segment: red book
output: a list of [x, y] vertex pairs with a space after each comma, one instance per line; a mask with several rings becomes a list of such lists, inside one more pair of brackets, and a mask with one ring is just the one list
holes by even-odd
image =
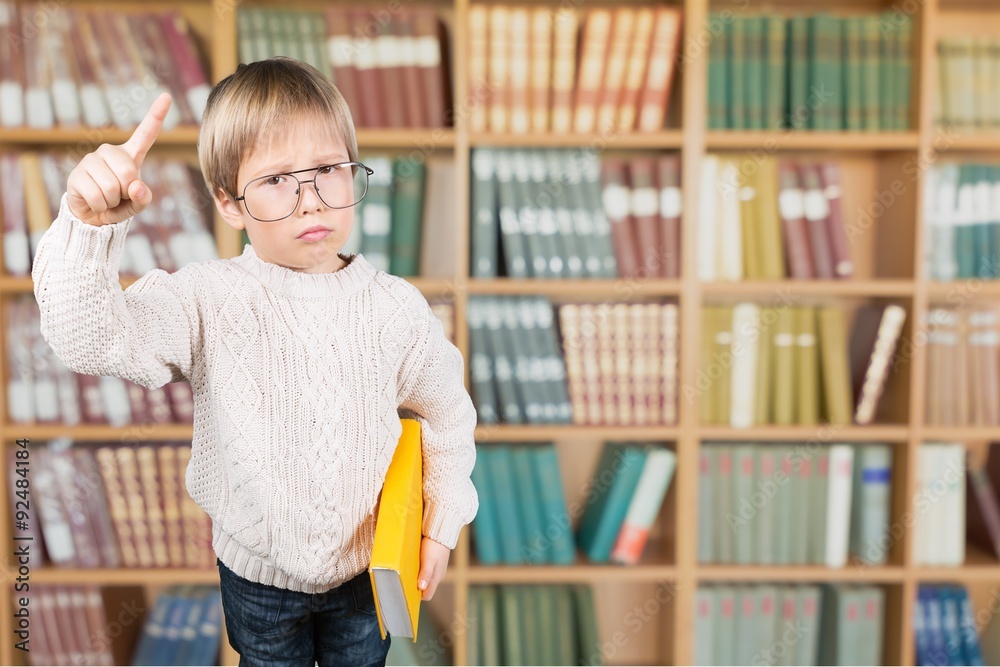
[[397, 20], [393, 20], [381, 25], [378, 32], [372, 39], [371, 44], [376, 56], [386, 127], [401, 128], [406, 126], [404, 107], [412, 102], [404, 97], [401, 41], [399, 40]]
[[804, 208], [803, 194], [794, 163], [782, 160], [779, 164], [779, 211], [785, 235], [786, 260], [789, 276], [796, 279], [809, 279], [815, 276], [810, 248], [808, 231]]
[[419, 68], [418, 49], [419, 40], [415, 34], [415, 18], [410, 11], [405, 11], [395, 18], [394, 26], [400, 46], [402, 79], [402, 93], [404, 102], [401, 106], [405, 115], [404, 123], [406, 127], [416, 128], [430, 126], [426, 117], [427, 109], [423, 99], [426, 94], [422, 85], [422, 74]]
[[624, 162], [620, 159], [612, 157], [602, 159], [602, 198], [605, 211], [610, 223], [619, 276], [627, 278], [637, 277], [639, 272], [639, 254], [637, 250], [634, 226], [630, 212], [630, 191], [626, 182]]
[[657, 178], [659, 185], [659, 197], [660, 235], [662, 246], [660, 278], [679, 278], [681, 270], [681, 220], [682, 202], [680, 184], [680, 163], [678, 155], [664, 155], [657, 160]]
[[812, 164], [798, 164], [799, 180], [803, 193], [804, 214], [808, 231], [811, 254], [813, 261], [814, 277], [828, 280], [834, 278], [834, 262], [829, 241], [828, 227], [829, 207], [823, 191], [818, 168]]
[[351, 110], [352, 118], [357, 127], [369, 126], [363, 105], [355, 62], [355, 47], [350, 32], [351, 23], [348, 9], [330, 7], [325, 12], [327, 41], [327, 50], [337, 87]]
[[849, 278], [853, 275], [854, 266], [850, 251], [850, 247], [843, 219], [839, 170], [835, 162], [825, 161], [820, 166], [820, 172], [824, 195], [827, 200], [830, 212], [827, 222], [827, 229], [834, 262], [834, 273], [837, 278]]
[[635, 241], [637, 245], [638, 274], [641, 278], [661, 276], [664, 243], [661, 236], [658, 192], [655, 179], [655, 168], [653, 157], [633, 157], [628, 164], [630, 187], [629, 207], [634, 227]]
[[199, 123], [202, 118], [210, 90], [205, 72], [199, 60], [190, 36], [187, 24], [181, 15], [175, 11], [161, 15], [161, 25], [180, 76], [180, 81], [193, 114]]
[[[370, 43], [362, 45], [356, 44], [354, 48], [354, 63], [358, 93], [364, 113], [364, 119], [366, 127], [385, 127], [387, 123], [385, 118], [384, 107], [385, 102], [382, 98], [381, 87], [381, 74], [374, 39]], [[372, 19], [368, 11], [361, 9], [351, 9], [349, 13], [350, 24], [364, 28]]]
[[452, 124], [448, 111], [451, 107], [451, 91], [449, 74], [446, 66], [447, 60], [447, 43], [439, 20], [433, 9], [427, 8], [413, 9], [413, 27], [417, 40], [418, 67], [421, 74], [426, 119], [429, 127], [445, 127]]

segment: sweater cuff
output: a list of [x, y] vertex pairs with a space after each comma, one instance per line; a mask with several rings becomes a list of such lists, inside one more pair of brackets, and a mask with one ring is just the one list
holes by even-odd
[[461, 516], [435, 503], [426, 503], [423, 520], [423, 535], [428, 537], [452, 549], [456, 547], [460, 531], [466, 523]]
[[57, 220], [60, 241], [65, 250], [65, 257], [70, 263], [112, 269], [116, 274], [124, 251], [127, 234], [131, 218], [113, 224], [97, 226], [86, 223], [77, 218], [69, 209], [67, 201], [68, 193], [63, 193]]

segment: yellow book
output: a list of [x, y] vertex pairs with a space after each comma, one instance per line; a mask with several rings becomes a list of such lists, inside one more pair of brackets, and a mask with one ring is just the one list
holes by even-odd
[[387, 632], [395, 637], [412, 637], [416, 643], [421, 592], [418, 587], [422, 530], [422, 464], [420, 423], [415, 420], [402, 418], [402, 432], [384, 481], [376, 523], [371, 561], [369, 569], [382, 639], [386, 638]]

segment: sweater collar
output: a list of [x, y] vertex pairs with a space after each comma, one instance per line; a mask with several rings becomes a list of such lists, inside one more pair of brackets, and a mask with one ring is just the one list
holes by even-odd
[[294, 298], [326, 298], [347, 296], [361, 289], [371, 281], [378, 271], [360, 254], [337, 254], [349, 265], [337, 271], [322, 273], [309, 273], [298, 271], [260, 259], [251, 245], [246, 243], [242, 254], [232, 260], [262, 283], [267, 288]]

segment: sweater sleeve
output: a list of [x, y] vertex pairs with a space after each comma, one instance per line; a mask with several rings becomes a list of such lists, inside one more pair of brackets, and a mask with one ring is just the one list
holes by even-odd
[[423, 459], [423, 497], [424, 503], [423, 534], [450, 548], [455, 548], [461, 528], [472, 521], [478, 510], [478, 494], [471, 480], [471, 474], [476, 458], [474, 434], [477, 418], [472, 400], [464, 385], [464, 364], [460, 351], [445, 337], [442, 326], [421, 294], [415, 293], [419, 313], [415, 329], [424, 333], [409, 352], [414, 363], [405, 363], [401, 387], [401, 416], [416, 418], [421, 424]]
[[95, 226], [83, 222], [70, 213], [64, 193], [57, 218], [40, 239], [32, 267], [35, 295], [40, 311], [42, 336], [67, 367], [78, 373], [122, 377], [149, 388], [156, 388], [170, 382], [190, 379], [196, 337], [200, 330], [193, 290], [187, 287], [186, 272], [168, 273], [160, 269], [151, 270], [123, 291], [120, 285], [118, 273], [124, 251], [125, 240], [132, 218], [111, 225]]

